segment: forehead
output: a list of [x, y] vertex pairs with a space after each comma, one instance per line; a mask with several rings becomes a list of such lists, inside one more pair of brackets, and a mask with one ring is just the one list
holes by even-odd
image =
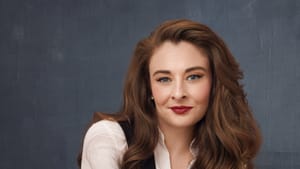
[[149, 66], [150, 72], [158, 69], [167, 70], [175, 70], [173, 71], [190, 68], [188, 67], [200, 66], [204, 68], [209, 69], [209, 63], [207, 55], [204, 50], [198, 47], [197, 47], [191, 43], [185, 41], [177, 42], [179, 43], [174, 43], [170, 41], [166, 41], [157, 48], [154, 52], [150, 60]]

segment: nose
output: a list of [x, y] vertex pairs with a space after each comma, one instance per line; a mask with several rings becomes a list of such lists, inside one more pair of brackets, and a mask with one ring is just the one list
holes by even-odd
[[177, 81], [175, 85], [174, 83], [174, 87], [173, 89], [171, 98], [175, 100], [178, 100], [186, 98], [186, 96], [187, 96], [185, 91], [185, 87], [183, 83], [184, 82], [178, 81]]

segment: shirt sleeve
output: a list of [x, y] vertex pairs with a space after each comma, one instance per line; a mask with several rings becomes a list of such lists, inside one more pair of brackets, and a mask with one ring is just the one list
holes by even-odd
[[91, 128], [87, 132], [84, 140], [82, 156], [82, 162], [81, 169], [119, 169], [119, 164], [121, 161], [124, 153], [127, 149], [127, 144], [125, 136], [121, 127], [117, 122], [105, 120], [101, 120], [91, 126]]

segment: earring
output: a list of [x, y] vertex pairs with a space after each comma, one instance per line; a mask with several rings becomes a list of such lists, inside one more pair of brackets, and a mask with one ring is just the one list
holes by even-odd
[[154, 98], [155, 97], [151, 96], [151, 100], [154, 100]]

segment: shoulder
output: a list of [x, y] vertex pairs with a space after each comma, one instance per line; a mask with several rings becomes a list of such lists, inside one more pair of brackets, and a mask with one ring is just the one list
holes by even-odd
[[110, 141], [115, 141], [117, 142], [122, 141], [126, 141], [124, 133], [121, 127], [118, 122], [109, 120], [102, 120], [93, 124], [88, 130], [85, 137], [85, 141], [94, 140], [92, 139], [101, 137], [101, 140], [105, 140], [105, 138], [107, 138], [114, 139]]
[[106, 120], [102, 120], [93, 124], [88, 130], [85, 136], [83, 144], [82, 161], [82, 166], [94, 166], [90, 168], [116, 168], [111, 166], [117, 166], [118, 162], [121, 160], [124, 153], [127, 149], [127, 144], [125, 136], [123, 131], [121, 127], [118, 122], [114, 121]]

